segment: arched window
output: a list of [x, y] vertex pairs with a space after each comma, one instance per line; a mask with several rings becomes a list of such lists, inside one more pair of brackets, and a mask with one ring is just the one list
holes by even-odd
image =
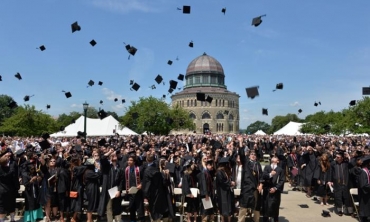
[[229, 114], [229, 120], [234, 120], [234, 118], [232, 114]]
[[196, 115], [194, 113], [190, 113], [189, 116], [189, 118], [196, 119]]
[[216, 117], [218, 119], [224, 119], [224, 115], [222, 113], [218, 113]]
[[211, 119], [211, 117], [209, 113], [207, 112], [206, 112], [202, 115], [202, 119]]

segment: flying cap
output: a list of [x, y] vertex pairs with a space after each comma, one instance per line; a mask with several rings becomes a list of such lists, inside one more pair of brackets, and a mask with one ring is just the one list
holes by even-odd
[[72, 94], [69, 92], [61, 91], [65, 93], [66, 98], [68, 98], [72, 97]]
[[98, 103], [103, 104], [103, 100], [99, 100], [101, 101]]
[[130, 90], [132, 91], [133, 90], [138, 91], [138, 90], [140, 87], [140, 85], [136, 83], [134, 83], [131, 88]]
[[268, 109], [262, 108], [262, 114], [264, 115], [268, 115]]
[[173, 62], [170, 60], [168, 60], [167, 64], [170, 65], [172, 65]]
[[43, 45], [42, 45], [38, 48], [42, 51], [46, 50], [46, 47]]
[[105, 109], [103, 109], [99, 111], [98, 114], [99, 118], [102, 119], [106, 118], [107, 117], [107, 113], [103, 110]]
[[171, 90], [172, 89], [176, 89], [178, 82], [174, 80], [170, 80], [169, 82]]
[[246, 91], [248, 98], [254, 99], [256, 96], [259, 96], [259, 92], [258, 90], [259, 86], [255, 86], [247, 88], [246, 87]]
[[26, 102], [29, 101], [30, 97], [31, 96], [26, 95], [24, 98], [25, 103]]
[[102, 86], [100, 85], [103, 85], [103, 83], [104, 82], [100, 81], [99, 80], [98, 85]]
[[211, 96], [207, 96], [206, 99], [207, 102], [212, 103], [213, 98]]
[[22, 80], [21, 74], [19, 72], [15, 74], [15, 76], [18, 80]]
[[60, 126], [59, 130], [62, 131], [66, 130], [65, 129], [65, 127], [64, 126]]
[[221, 11], [225, 16], [226, 11], [226, 7], [224, 9], [223, 7]]
[[181, 81], [185, 80], [184, 79], [184, 75], [183, 74], [179, 74], [177, 79]]
[[191, 10], [191, 6], [185, 6], [184, 4], [183, 8], [182, 12], [183, 10], [183, 14], [190, 14]]
[[130, 54], [128, 59], [130, 59], [130, 55], [134, 56], [136, 54], [137, 50], [138, 49], [134, 47], [129, 44], [128, 43], [125, 47], [129, 54]]
[[198, 101], [206, 101], [206, 98], [204, 93], [197, 93], [196, 96]]
[[93, 86], [94, 85], [94, 81], [92, 80], [91, 79], [88, 83], [89, 86]]
[[155, 79], [156, 83], [159, 84], [163, 81], [163, 80], [162, 76], [158, 74], [156, 78]]
[[356, 100], [351, 100], [353, 101], [350, 101], [349, 105], [352, 106], [356, 105]]
[[122, 103], [125, 103], [125, 99], [122, 99]]
[[175, 90], [171, 88], [168, 90], [168, 94], [169, 92], [170, 94]]
[[114, 102], [117, 102], [118, 100], [118, 98], [116, 98], [115, 97]]
[[51, 108], [51, 105], [47, 104], [46, 108], [49, 109]]
[[263, 15], [253, 18], [252, 23], [253, 26], [257, 27], [262, 23], [262, 19], [261, 18], [267, 15]]
[[230, 114], [229, 113], [229, 110], [225, 110], [224, 113], [226, 115]]
[[81, 29], [81, 27], [79, 26], [77, 21], [72, 24], [71, 25], [72, 33], [74, 33], [76, 31], [80, 31]]
[[97, 43], [94, 39], [90, 41], [90, 45], [92, 45], [94, 47]]
[[302, 109], [300, 109], [299, 108], [298, 113], [302, 113]]
[[191, 43], [190, 41], [188, 46], [192, 48], [193, 48], [194, 45], [192, 40]]
[[280, 83], [276, 84], [276, 90], [282, 90], [283, 88], [283, 83]]
[[2, 81], [2, 76], [0, 74], [0, 81]]
[[162, 97], [164, 100], [166, 97], [166, 95], [164, 93]]

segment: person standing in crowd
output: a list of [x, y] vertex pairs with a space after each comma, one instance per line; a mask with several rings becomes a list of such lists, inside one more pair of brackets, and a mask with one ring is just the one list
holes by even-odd
[[[330, 182], [328, 182], [328, 185], [334, 188], [334, 200], [338, 215], [342, 217], [343, 213], [350, 215], [353, 213], [353, 209], [350, 197], [349, 189], [348, 185], [349, 179], [349, 174], [348, 163], [345, 159], [345, 155], [344, 151], [337, 151], [335, 161], [331, 166], [331, 171]], [[347, 154], [347, 158], [349, 157]]]
[[188, 159], [184, 164], [184, 172], [182, 182], [182, 193], [185, 197], [185, 201], [187, 204], [186, 209], [187, 217], [188, 217], [187, 221], [191, 222], [195, 222], [198, 214], [199, 208], [199, 202], [198, 198], [193, 195], [191, 191], [191, 188], [197, 188], [197, 184], [196, 186], [197, 181], [195, 168], [195, 164], [192, 159]]
[[298, 188], [296, 188], [298, 185], [298, 178], [299, 176], [298, 171], [299, 157], [296, 152], [296, 148], [295, 145], [292, 149], [290, 154], [287, 159], [287, 166], [289, 170], [290, 178], [290, 186], [293, 187], [293, 191], [294, 191]]
[[320, 198], [320, 202], [321, 206], [328, 205], [328, 191], [327, 193], [328, 188], [327, 183], [330, 179], [331, 173], [331, 166], [328, 155], [324, 152], [319, 159], [319, 165], [316, 169], [314, 176], [314, 178], [316, 181], [318, 186], [317, 193], [317, 194]]
[[87, 213], [87, 222], [93, 222], [92, 215], [92, 213], [97, 211], [99, 204], [99, 199], [100, 193], [99, 189], [101, 174], [99, 171], [95, 172], [95, 163], [94, 159], [87, 159], [84, 164], [85, 168], [86, 167], [85, 171], [83, 175], [83, 181], [85, 188], [86, 197], [88, 202], [88, 204], [86, 208]]
[[171, 222], [176, 219], [175, 218], [175, 205], [174, 188], [175, 186], [173, 180], [172, 182], [171, 173], [171, 167], [168, 165], [171, 165], [174, 171], [174, 167], [173, 163], [168, 163], [165, 159], [161, 159], [159, 164], [160, 168], [160, 170], [163, 182], [162, 184], [166, 198], [166, 202], [168, 206], [168, 211], [163, 214], [162, 221], [165, 222]]
[[71, 173], [69, 170], [70, 165], [67, 160], [65, 160], [61, 163], [61, 167], [58, 169], [57, 178], [57, 183], [58, 203], [58, 207], [60, 215], [59, 221], [64, 221], [64, 214], [65, 212], [69, 212], [70, 199], [68, 194], [69, 194], [70, 185], [71, 181]]
[[360, 222], [369, 222], [368, 218], [370, 217], [370, 169], [370, 156], [365, 156], [367, 157], [362, 158], [362, 171], [359, 177], [358, 184], [359, 205], [359, 210]]
[[[130, 221], [136, 221], [136, 214], [137, 212], [137, 217], [139, 221], [144, 221], [145, 217], [144, 210], [144, 201], [142, 189], [142, 182], [144, 173], [143, 171], [143, 167], [136, 166], [136, 155], [129, 155], [127, 163], [128, 165], [125, 170], [125, 179], [126, 185], [125, 183], [127, 197], [129, 201]], [[136, 193], [129, 193], [130, 188], [131, 188], [134, 187], [138, 190], [137, 191]]]
[[0, 151], [0, 222], [3, 222], [7, 213], [10, 213], [11, 221], [15, 221], [14, 217], [15, 215], [16, 199], [16, 195], [19, 188], [19, 184], [17, 166], [16, 162], [12, 159], [12, 155], [10, 150], [5, 147]]
[[[46, 220], [48, 221], [52, 220], [57, 216], [58, 210], [58, 199], [57, 201], [58, 196], [56, 190], [57, 174], [56, 159], [54, 158], [49, 158], [47, 164], [47, 168], [43, 167], [42, 168], [44, 173], [44, 176], [47, 177], [47, 182], [47, 189], [45, 194], [46, 200], [47, 201], [45, 207]], [[51, 216], [51, 211], [52, 209], [53, 216]]]
[[271, 165], [265, 166], [262, 177], [264, 181], [263, 184], [262, 207], [263, 222], [268, 222], [270, 217], [273, 217], [274, 222], [278, 222], [279, 213], [279, 209], [281, 201], [281, 194], [284, 190], [285, 174], [284, 170], [278, 166], [278, 158], [274, 156], [271, 160]]
[[314, 184], [314, 173], [317, 167], [318, 167], [318, 163], [317, 158], [314, 152], [314, 149], [310, 146], [307, 147], [307, 152], [305, 152], [302, 156], [303, 160], [303, 164], [300, 168], [304, 168], [303, 180], [303, 184], [307, 191], [306, 197], [309, 198], [311, 198], [312, 194], [312, 187]]
[[77, 192], [77, 196], [73, 197], [70, 196], [71, 200], [71, 210], [73, 213], [73, 215], [71, 219], [71, 222], [76, 222], [78, 219], [78, 215], [82, 212], [84, 193], [83, 174], [84, 176], [85, 167], [81, 165], [81, 159], [79, 155], [75, 155], [77, 156], [72, 157], [72, 161], [71, 170], [72, 174], [70, 191], [72, 191]]
[[232, 190], [235, 186], [235, 182], [233, 180], [232, 182], [231, 174], [231, 170], [229, 166], [229, 158], [225, 157], [222, 157], [218, 162], [218, 168], [216, 174], [216, 180], [217, 198], [218, 206], [220, 215], [221, 215], [222, 222], [228, 221], [229, 222], [231, 221], [231, 216], [233, 213], [235, 209], [234, 200], [234, 196]]
[[216, 206], [215, 200], [214, 179], [213, 181], [214, 175], [213, 168], [214, 164], [213, 160], [207, 160], [205, 167], [202, 171], [202, 172], [198, 174], [198, 184], [200, 192], [200, 196], [203, 200], [203, 198], [207, 201], [211, 201], [214, 208], [204, 209], [203, 203], [202, 205], [203, 207], [201, 208], [202, 222], [214, 221], [214, 216], [215, 210], [214, 210]]
[[[95, 161], [100, 158], [94, 158], [95, 171], [101, 172], [102, 176], [102, 189], [100, 195], [100, 200], [98, 209], [98, 213], [101, 218], [106, 212], [108, 222], [112, 222], [113, 218], [117, 221], [121, 221], [121, 217], [122, 207], [121, 203], [122, 201], [121, 193], [124, 187], [124, 170], [119, 166], [116, 152], [112, 148], [110, 151], [104, 154], [101, 158], [99, 162]], [[114, 187], [117, 187], [117, 191], [118, 190], [113, 199], [110, 196], [108, 192], [109, 188], [110, 189]]]

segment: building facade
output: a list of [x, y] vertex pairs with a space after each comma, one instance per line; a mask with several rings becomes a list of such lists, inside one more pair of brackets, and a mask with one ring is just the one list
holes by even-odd
[[[193, 119], [196, 133], [205, 133], [209, 132], [216, 133], [239, 133], [239, 122], [240, 118], [239, 113], [239, 95], [234, 92], [228, 91], [225, 82], [225, 76], [223, 68], [219, 62], [214, 58], [205, 53], [191, 61], [187, 68], [185, 78], [186, 83], [183, 90], [171, 96], [172, 102], [172, 106], [180, 106], [189, 111], [189, 116]], [[205, 95], [213, 98], [211, 103], [207, 102], [197, 101], [196, 94], [198, 93], [205, 93]]]

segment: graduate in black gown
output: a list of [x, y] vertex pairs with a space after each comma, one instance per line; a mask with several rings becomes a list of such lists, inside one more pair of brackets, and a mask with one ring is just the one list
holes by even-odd
[[65, 161], [62, 161], [61, 166], [58, 171], [57, 176], [57, 183], [58, 203], [58, 207], [60, 214], [59, 222], [60, 221], [64, 221], [64, 214], [65, 212], [69, 212], [70, 207], [70, 199], [68, 195], [69, 189], [70, 189], [71, 177], [71, 173], [69, 170], [70, 165], [67, 160], [63, 160]]
[[83, 177], [85, 187], [85, 191], [88, 203], [87, 208], [86, 206], [87, 216], [87, 222], [93, 222], [92, 215], [92, 213], [97, 211], [99, 204], [100, 191], [99, 190], [101, 173], [99, 171], [95, 173], [95, 167], [94, 163], [95, 163], [94, 159], [87, 159], [84, 164], [86, 167]]
[[71, 219], [71, 222], [76, 222], [78, 218], [78, 214], [82, 213], [83, 201], [84, 196], [84, 192], [83, 175], [85, 171], [86, 167], [85, 166], [81, 166], [81, 160], [79, 155], [75, 155], [77, 156], [72, 157], [72, 163], [71, 172], [72, 170], [71, 186], [70, 191], [74, 191], [78, 194], [76, 198], [71, 198], [71, 209], [70, 209], [73, 213], [73, 215]]
[[359, 222], [366, 222], [370, 221], [366, 218], [370, 217], [370, 156], [367, 156], [362, 159], [362, 171], [358, 179], [358, 186], [359, 206], [359, 215], [361, 219], [361, 221]]
[[203, 203], [202, 205], [201, 212], [200, 210], [202, 217], [202, 222], [213, 221], [214, 221], [215, 207], [216, 205], [215, 200], [214, 177], [214, 170], [213, 168], [214, 164], [213, 160], [208, 160], [206, 163], [205, 167], [202, 171], [202, 172], [198, 174], [198, 184], [200, 192], [200, 196], [203, 200], [204, 197], [207, 201], [211, 200], [213, 207], [214, 208], [204, 209]]
[[269, 217], [273, 218], [274, 222], [278, 222], [279, 213], [279, 209], [281, 201], [281, 194], [284, 190], [285, 174], [284, 170], [280, 168], [277, 164], [278, 164], [278, 158], [274, 157], [271, 160], [271, 165], [265, 166], [263, 173], [263, 181], [264, 179], [263, 185], [262, 208], [263, 222], [269, 222]]
[[197, 188], [197, 173], [195, 169], [195, 164], [192, 159], [187, 159], [183, 166], [184, 168], [184, 172], [182, 182], [182, 193], [185, 197], [185, 201], [187, 204], [186, 209], [187, 217], [188, 217], [187, 221], [192, 222], [193, 220], [194, 222], [197, 217], [199, 210], [199, 199], [192, 194], [191, 189], [192, 188]]
[[229, 166], [229, 158], [225, 157], [222, 157], [218, 162], [218, 168], [216, 174], [216, 180], [217, 200], [218, 206], [220, 215], [221, 215], [222, 222], [228, 221], [230, 222], [231, 220], [231, 216], [233, 213], [235, 209], [234, 198], [234, 194], [232, 191], [233, 187], [235, 187], [235, 183], [236, 182], [232, 181], [231, 174], [231, 169]]
[[330, 161], [328, 155], [324, 152], [319, 159], [319, 167], [317, 167], [315, 172], [314, 177], [317, 183], [317, 194], [320, 198], [321, 206], [326, 205], [330, 205], [327, 203], [328, 199], [328, 188], [327, 183], [330, 179], [331, 173], [331, 166]]

